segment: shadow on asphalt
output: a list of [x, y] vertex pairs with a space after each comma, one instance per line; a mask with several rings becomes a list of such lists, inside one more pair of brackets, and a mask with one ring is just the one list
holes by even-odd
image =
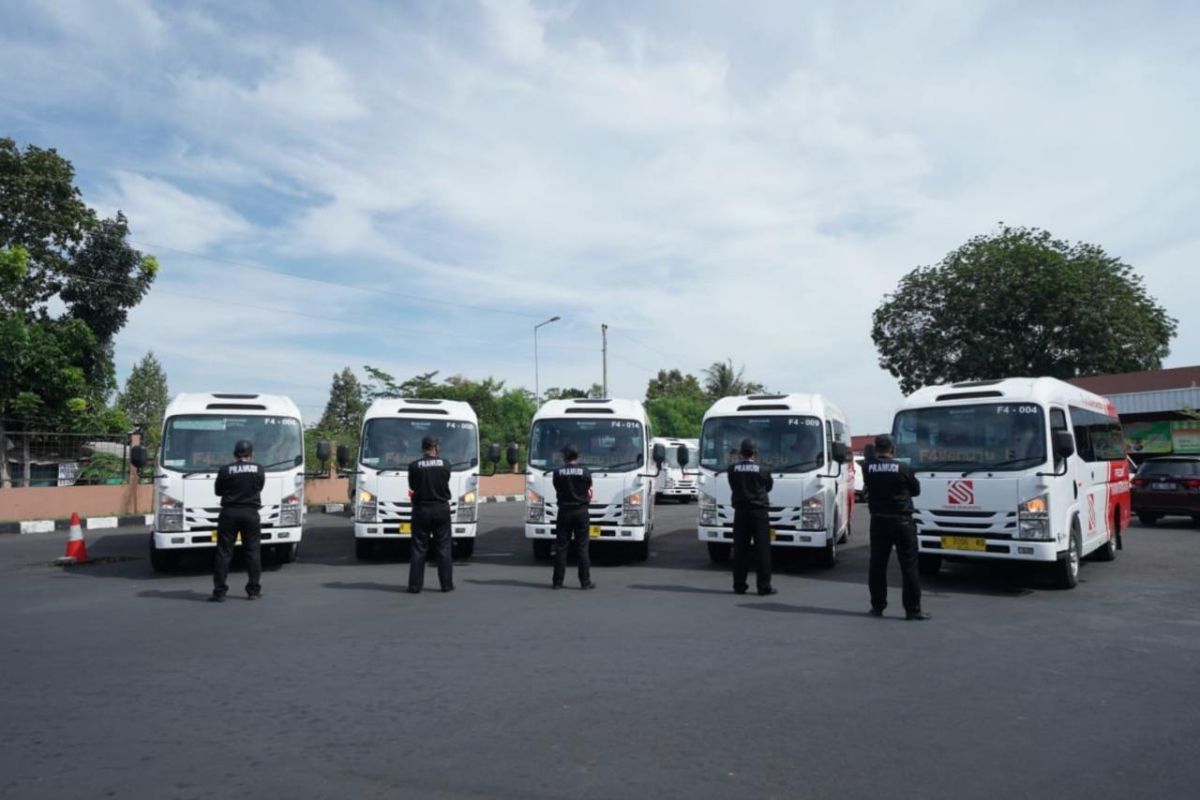
[[553, 588], [550, 581], [542, 582], [524, 581], [512, 579], [466, 579], [466, 583], [489, 586], [505, 586], [509, 587], [543, 589], [552, 590]]
[[639, 590], [677, 593], [696, 594], [733, 595], [732, 588], [725, 590], [712, 589], [680, 585], [659, 585], [637, 584], [630, 584], [628, 588]]
[[869, 615], [865, 612], [859, 612], [830, 608], [810, 606], [802, 606], [776, 602], [740, 603], [738, 607], [759, 611], [822, 616], [851, 617], [869, 619]]
[[405, 593], [407, 589], [406, 583], [388, 584], [366, 581], [358, 582], [338, 582], [326, 582], [321, 584], [322, 587], [332, 589], [376, 591], [394, 593]]
[[148, 590], [137, 593], [137, 596], [142, 598], [179, 600], [190, 601], [207, 602], [210, 594], [206, 593], [186, 590], [174, 590], [170, 591], [160, 590]]

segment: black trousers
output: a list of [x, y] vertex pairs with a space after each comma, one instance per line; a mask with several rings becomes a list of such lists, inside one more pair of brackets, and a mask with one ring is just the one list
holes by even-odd
[[228, 591], [227, 578], [238, 534], [240, 531], [248, 576], [246, 587], [247, 594], [258, 594], [261, 590], [261, 556], [260, 552], [261, 524], [258, 509], [246, 507], [221, 508], [218, 519], [216, 555], [214, 561], [214, 594], [223, 595]]
[[565, 577], [568, 549], [572, 544], [576, 555], [579, 579], [582, 586], [590, 583], [589, 527], [590, 521], [587, 507], [575, 509], [564, 509], [560, 507], [556, 522], [556, 549], [553, 576], [553, 584], [561, 584]]
[[431, 545], [436, 562], [441, 589], [453, 589], [453, 576], [451, 519], [449, 503], [419, 503], [413, 505], [412, 524], [412, 542], [408, 588], [413, 589], [423, 588], [426, 563]]
[[921, 593], [918, 571], [918, 543], [915, 526], [911, 517], [906, 516], [888, 517], [873, 514], [870, 527], [870, 551], [869, 584], [872, 608], [883, 610], [887, 605], [887, 572], [891, 551], [895, 547], [903, 581], [902, 600], [906, 612], [913, 613], [921, 610]]
[[768, 511], [764, 509], [736, 509], [734, 514], [733, 533], [733, 568], [734, 590], [745, 591], [748, 587], [747, 580], [752, 546], [755, 554], [757, 589], [761, 592], [771, 589], [771, 545], [769, 535], [770, 524]]

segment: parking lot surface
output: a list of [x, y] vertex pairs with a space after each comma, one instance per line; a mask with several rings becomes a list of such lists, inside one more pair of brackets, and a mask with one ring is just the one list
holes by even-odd
[[860, 511], [838, 566], [828, 571], [794, 558], [778, 560], [775, 597], [734, 596], [727, 571], [711, 565], [694, 532], [695, 506], [661, 506], [650, 560], [639, 564], [594, 545], [594, 593], [576, 590], [572, 567], [566, 591], [550, 591], [550, 564], [534, 562], [521, 530], [522, 504], [481, 506], [481, 535], [473, 560], [456, 565], [456, 593], [403, 594], [408, 563], [396, 559], [356, 562], [348, 518], [310, 514], [299, 562], [265, 572], [263, 602], [241, 601], [242, 572], [232, 574], [230, 602], [210, 605], [208, 559], [197, 558], [175, 574], [155, 575], [148, 566], [145, 531], [125, 529], [89, 535], [90, 565], [65, 570], [49, 565], [63, 550], [64, 534], [0, 537], [0, 796], [16, 798], [126, 797], [449, 798], [800, 798], [1189, 797], [1200, 783], [1200, 531], [1183, 519], [1130, 530], [1115, 563], [1085, 563], [1078, 589], [1056, 592], [1036, 571], [1008, 566], [952, 565], [925, 589], [930, 622], [903, 622], [896, 572], [891, 605], [883, 621], [866, 616], [866, 514]]

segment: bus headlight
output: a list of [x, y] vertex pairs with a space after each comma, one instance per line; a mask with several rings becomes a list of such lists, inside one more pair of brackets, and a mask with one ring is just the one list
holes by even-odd
[[699, 524], [703, 526], [715, 526], [719, 525], [719, 520], [716, 499], [710, 495], [702, 492], [698, 494], [699, 517]]
[[545, 520], [545, 502], [543, 496], [539, 494], [531, 489], [527, 489], [526, 495], [527, 511], [527, 521], [531, 523], [543, 523]]
[[629, 493], [623, 498], [622, 525], [642, 525], [644, 520], [644, 494], [640, 489]]
[[816, 495], [804, 501], [801, 507], [801, 530], [825, 530], [825, 515], [823, 499], [821, 495]]
[[475, 490], [469, 490], [459, 498], [458, 503], [456, 517], [456, 522], [467, 523], [474, 523], [477, 519], [477, 496]]
[[156, 503], [158, 508], [157, 515], [157, 530], [161, 532], [182, 532], [184, 528], [184, 515], [182, 502], [168, 495], [160, 490], [157, 494]]
[[301, 515], [300, 511], [301, 501], [301, 495], [297, 492], [285, 498], [282, 503], [280, 512], [279, 523], [279, 527], [295, 527], [301, 525]]
[[1019, 505], [1018, 512], [1018, 537], [1024, 539], [1047, 540], [1051, 538], [1051, 532], [1049, 522], [1049, 493], [1029, 499]]
[[360, 522], [373, 522], [377, 521], [378, 505], [376, 495], [366, 490], [360, 489], [357, 495], [356, 512], [356, 520]]

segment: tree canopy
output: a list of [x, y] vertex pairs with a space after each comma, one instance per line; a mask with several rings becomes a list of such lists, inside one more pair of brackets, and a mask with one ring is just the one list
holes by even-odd
[[649, 380], [646, 393], [646, 408], [656, 435], [685, 438], [698, 438], [703, 415], [711, 403], [696, 376], [682, 373], [679, 369], [660, 369], [655, 377]]
[[153, 352], [149, 351], [133, 368], [117, 401], [117, 406], [128, 418], [133, 426], [142, 432], [144, 444], [153, 449], [158, 444], [165, 410], [169, 400], [169, 391], [166, 374]]
[[880, 355], [880, 365], [898, 378], [902, 391], [909, 393], [925, 385], [1016, 376], [1047, 376], [1060, 378], [1161, 368], [1177, 323], [1146, 291], [1141, 278], [1129, 265], [1109, 255], [1098, 245], [1060, 241], [1044, 230], [1003, 226], [995, 235], [974, 237], [934, 266], [919, 267], [902, 278], [898, 287], [874, 312], [872, 336]]
[[715, 362], [703, 371], [705, 375], [704, 387], [709, 399], [714, 401], [723, 397], [758, 393], [764, 391], [764, 385], [758, 382], [746, 380], [744, 376], [744, 367], [735, 367], [732, 358], [725, 361]]

